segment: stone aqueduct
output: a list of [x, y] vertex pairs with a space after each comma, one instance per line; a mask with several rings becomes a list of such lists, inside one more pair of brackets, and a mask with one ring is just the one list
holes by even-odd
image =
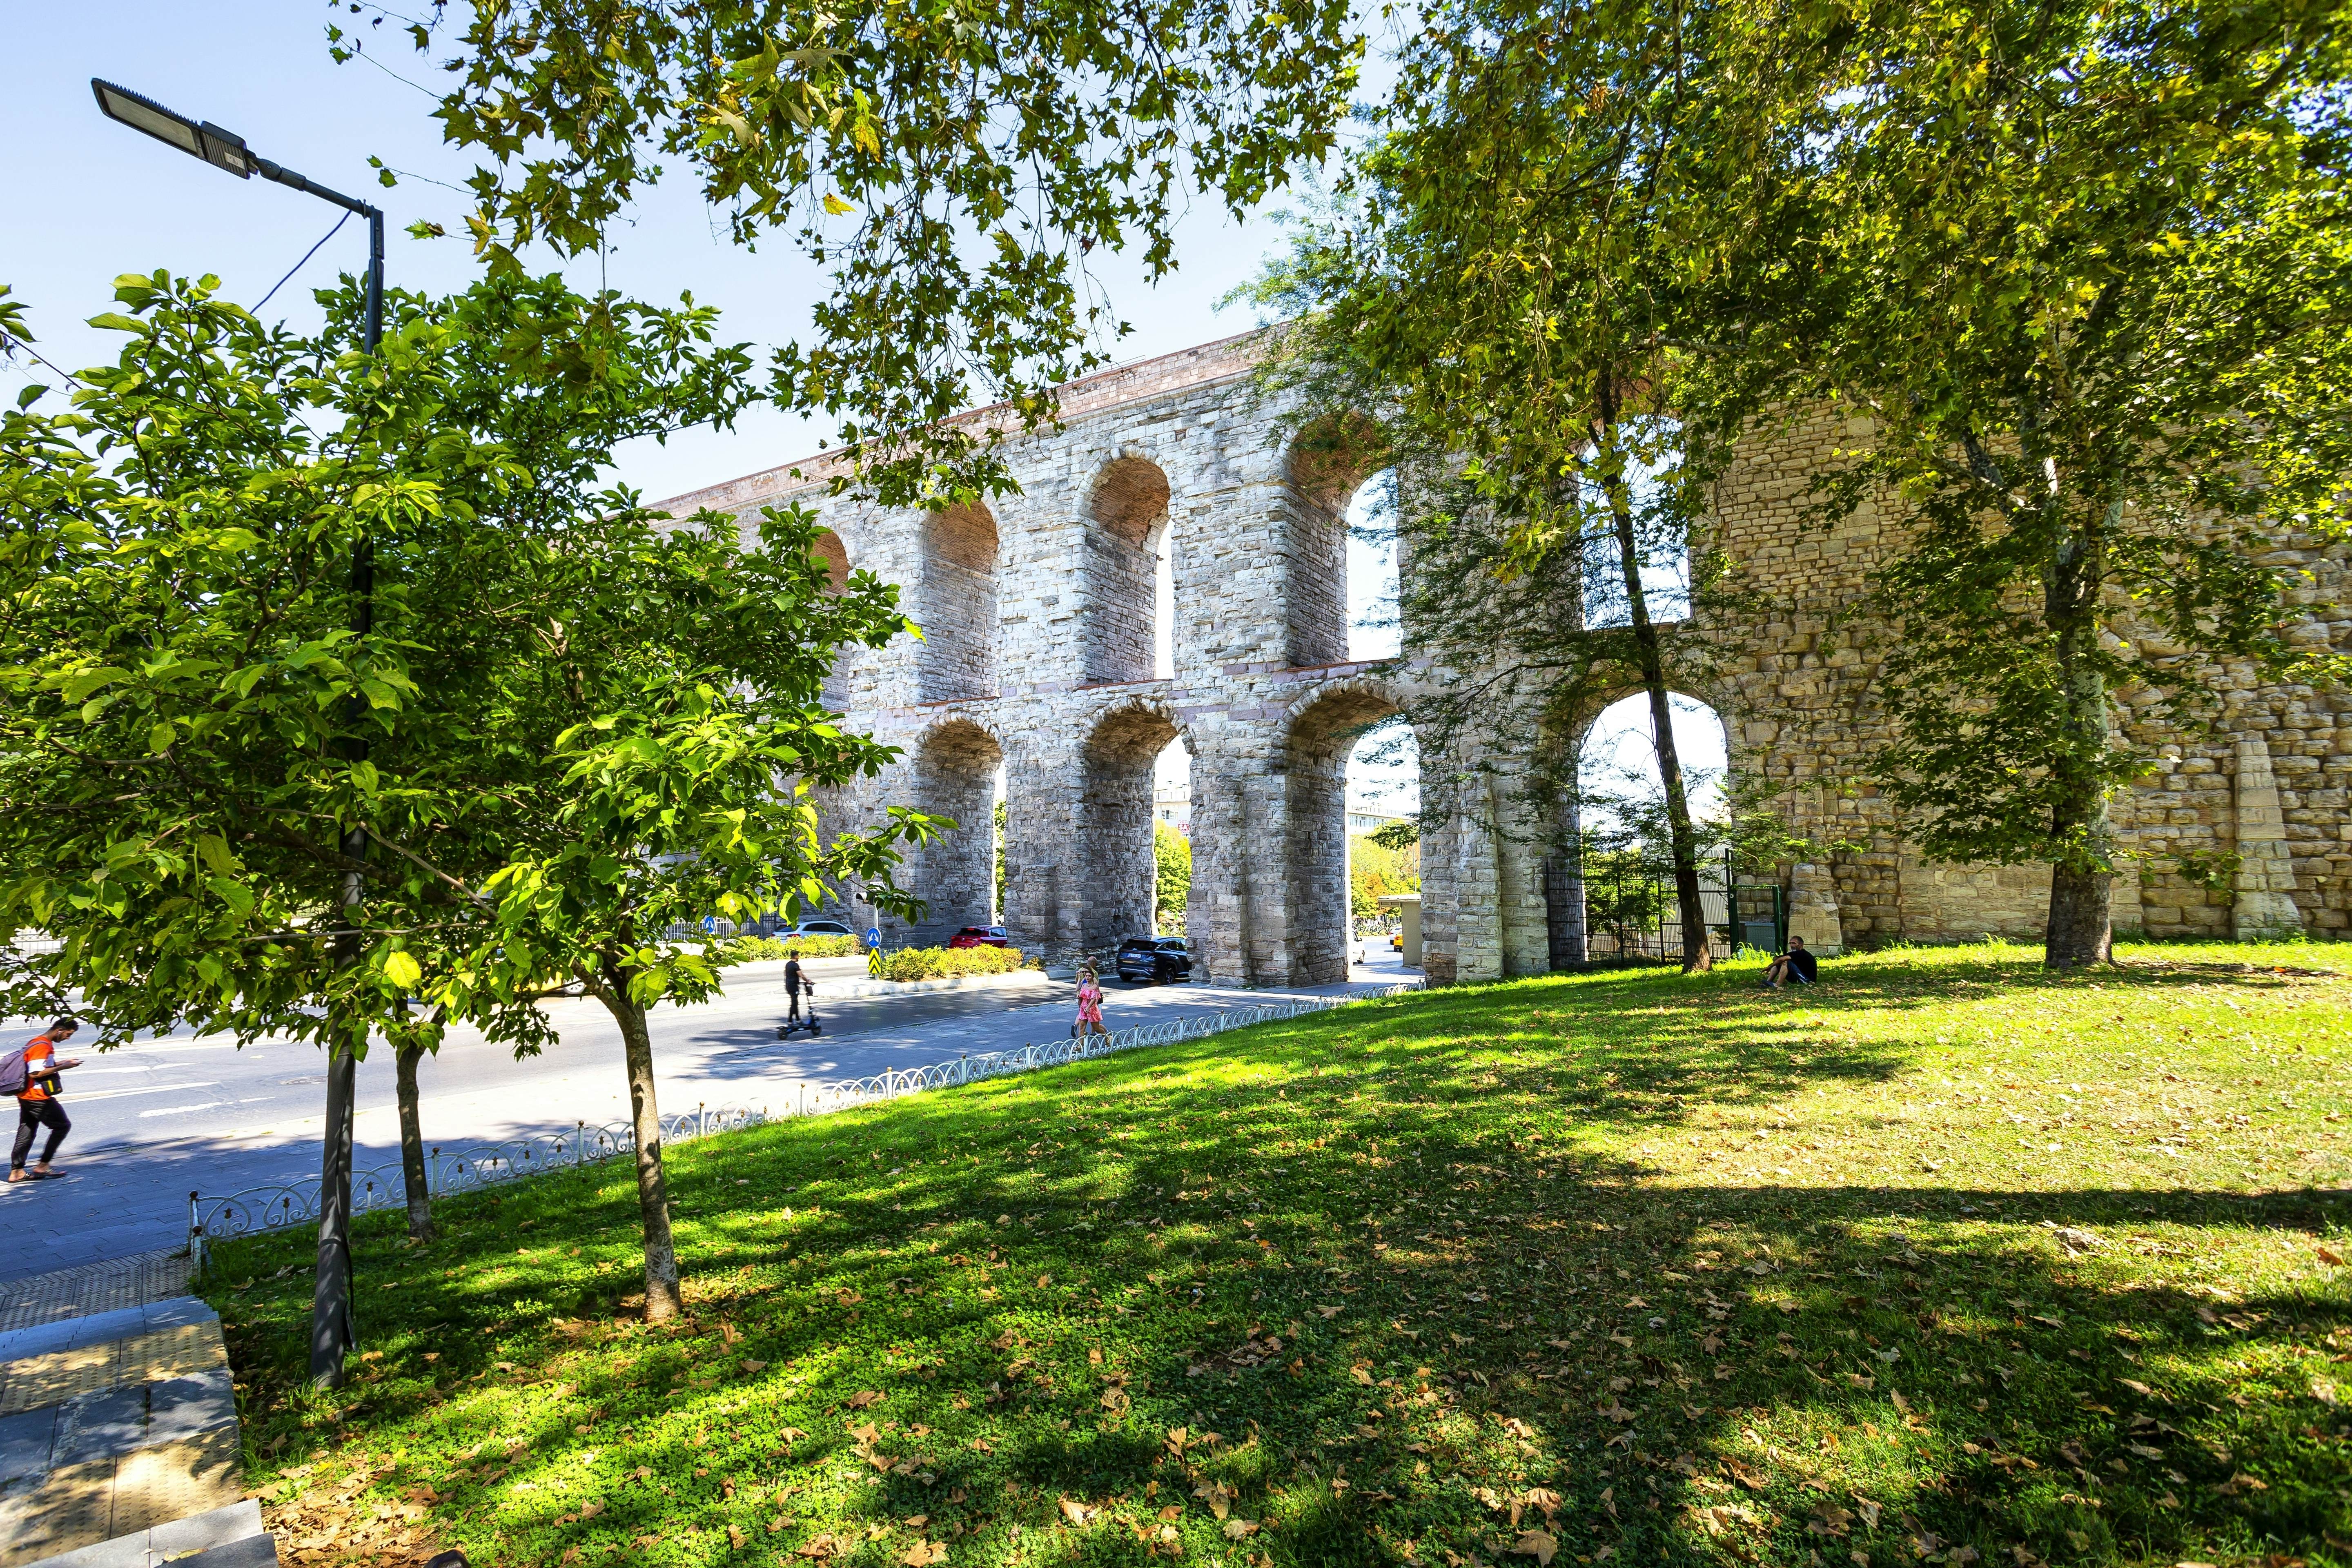
[[[1344, 766], [1357, 734], [1410, 697], [1391, 667], [1348, 662], [1343, 509], [1362, 475], [1328, 475], [1294, 461], [1251, 378], [1252, 335], [1092, 374], [1062, 389], [1062, 429], [1014, 439], [1007, 454], [1022, 492], [990, 508], [894, 512], [825, 493], [817, 464], [786, 465], [658, 503], [680, 518], [702, 507], [744, 518], [791, 498], [819, 510], [837, 574], [855, 564], [898, 584], [924, 636], [845, 655], [827, 695], [849, 722], [903, 750], [899, 765], [828, 805], [837, 822], [877, 819], [888, 803], [939, 812], [962, 826], [914, 858], [907, 878], [931, 916], [893, 937], [927, 941], [990, 918], [993, 889], [992, 774], [1006, 770], [1004, 922], [1024, 948], [1100, 954], [1151, 925], [1153, 759], [1173, 740], [1191, 753], [1194, 871], [1186, 927], [1200, 973], [1227, 984], [1309, 984], [1346, 978]], [[1716, 647], [1709, 679], [1686, 688], [1726, 720], [1733, 771], [1780, 784], [1793, 826], [1868, 847], [1785, 869], [1796, 926], [1821, 946], [2039, 934], [2047, 868], [1930, 866], [1909, 848], [1885, 802], [1846, 783], [1879, 726], [1867, 650], [1838, 616], [1892, 544], [1881, 517], [1867, 510], [1826, 534], [1799, 523], [1813, 454], [1837, 433], [1823, 420], [1761, 447], [1719, 485], [1714, 525], [1741, 602], [1776, 606], [1742, 625], [1694, 626]], [[2116, 884], [2116, 927], [2158, 934], [2345, 933], [2352, 862], [2352, 694], [2263, 683], [2245, 673], [2216, 734], [2192, 742], [2146, 735], [2162, 760], [2116, 809], [2129, 869]], [[1434, 982], [1538, 973], [1582, 957], [1579, 890], [1544, 874], [1543, 850], [1516, 817], [1510, 756], [1423, 757], [1423, 942]], [[2303, 640], [2352, 647], [2343, 551], [2284, 552], [2311, 574], [2294, 595]], [[1154, 567], [1164, 542], [1174, 568], [1173, 678], [1154, 678]]]

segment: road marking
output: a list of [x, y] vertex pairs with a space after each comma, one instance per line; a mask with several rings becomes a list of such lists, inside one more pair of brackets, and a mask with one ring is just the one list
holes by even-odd
[[194, 1105], [142, 1110], [137, 1114], [142, 1118], [145, 1118], [188, 1113], [213, 1109], [233, 1102], [224, 1101], [212, 1101]]
[[217, 1087], [212, 1081], [192, 1083], [177, 1083], [102, 1090], [86, 1094], [76, 1094], [71, 1097], [73, 1103], [79, 1104], [134, 1095], [160, 1092], [174, 1092], [198, 1087]]

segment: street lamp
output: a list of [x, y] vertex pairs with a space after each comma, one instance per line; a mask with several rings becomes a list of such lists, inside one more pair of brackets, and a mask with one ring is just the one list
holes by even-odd
[[[340, 1384], [345, 1352], [357, 1343], [352, 1315], [351, 1192], [358, 1040], [345, 1040], [340, 1052], [331, 1033], [322, 1162], [319, 1244], [310, 1364], [314, 1381], [323, 1385]], [[369, 220], [370, 255], [365, 297], [364, 353], [373, 357], [380, 349], [384, 250], [383, 213], [251, 153], [243, 138], [208, 121], [197, 122], [137, 93], [94, 77], [90, 84], [99, 107], [105, 116], [245, 180], [255, 174], [319, 197]], [[347, 932], [337, 938], [339, 963], [356, 964], [360, 957], [356, 929], [364, 884], [357, 865], [364, 858], [368, 836], [363, 826], [353, 825], [343, 833], [340, 846], [347, 864], [338, 899]], [[365, 536], [355, 542], [351, 571], [354, 633], [364, 638], [373, 628], [373, 549]], [[366, 739], [355, 733], [347, 752], [354, 762], [367, 758]]]
[[317, 196], [369, 220], [370, 262], [367, 279], [364, 353], [374, 354], [381, 337], [384, 254], [383, 214], [373, 205], [336, 192], [249, 151], [244, 138], [209, 121], [194, 121], [142, 95], [94, 77], [90, 84], [99, 107], [105, 116], [245, 180], [258, 173], [264, 178]]

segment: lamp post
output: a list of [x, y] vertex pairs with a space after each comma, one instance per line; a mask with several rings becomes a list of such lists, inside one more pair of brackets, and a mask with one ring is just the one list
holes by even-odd
[[140, 94], [94, 77], [90, 86], [102, 114], [244, 180], [256, 175], [315, 196], [368, 219], [370, 247], [363, 351], [372, 356], [377, 350], [381, 337], [384, 256], [383, 213], [371, 205], [342, 195], [249, 151], [244, 138], [208, 121], [194, 121]]
[[[357, 1055], [363, 1041], [364, 1020], [354, 1018], [331, 1034], [310, 1368], [314, 1381], [325, 1386], [341, 1384], [345, 1352], [356, 1344], [352, 1311], [351, 1191]], [[209, 121], [195, 121], [128, 89], [94, 78], [90, 85], [99, 108], [107, 117], [244, 180], [257, 174], [367, 218], [371, 256], [366, 281], [363, 350], [370, 357], [378, 353], [382, 332], [384, 244], [383, 211], [251, 153], [243, 138]], [[338, 902], [345, 934], [336, 938], [339, 965], [355, 966], [361, 956], [356, 929], [364, 884], [357, 864], [364, 858], [368, 837], [364, 826], [348, 825], [340, 843], [346, 864]], [[373, 548], [364, 535], [354, 544], [351, 570], [353, 632], [363, 638], [373, 630]], [[363, 761], [368, 753], [365, 737], [355, 732], [347, 745], [351, 761]]]

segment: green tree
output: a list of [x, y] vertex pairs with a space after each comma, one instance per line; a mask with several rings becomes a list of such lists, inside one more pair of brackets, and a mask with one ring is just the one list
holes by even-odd
[[1349, 837], [1350, 913], [1358, 919], [1370, 919], [1380, 913], [1379, 898], [1421, 890], [1417, 839], [1402, 848], [1392, 847], [1381, 836], [1407, 824], [1390, 824], [1372, 834]]
[[992, 806], [993, 884], [994, 888], [993, 919], [1001, 924], [1004, 916], [1007, 881], [1006, 841], [1007, 803], [999, 798]]
[[768, 510], [754, 552], [744, 552], [732, 521], [704, 517], [685, 529], [660, 529], [626, 492], [608, 492], [593, 525], [538, 552], [511, 585], [549, 638], [546, 656], [519, 659], [499, 670], [479, 746], [452, 782], [467, 806], [459, 830], [432, 852], [436, 868], [475, 889], [485, 918], [464, 925], [422, 993], [438, 1009], [484, 1023], [493, 1038], [532, 1039], [546, 1025], [532, 1005], [557, 979], [600, 1001], [620, 1026], [630, 1089], [649, 1318], [679, 1310], [678, 1268], [669, 1226], [648, 1015], [655, 1003], [703, 1001], [720, 988], [698, 942], [674, 938], [708, 911], [736, 921], [822, 906], [828, 886], [852, 881], [885, 910], [919, 917], [921, 907], [892, 889], [895, 845], [945, 826], [898, 806], [877, 832], [821, 839], [814, 793], [879, 773], [896, 751], [839, 730], [819, 698], [835, 650], [849, 641], [877, 647], [908, 627], [892, 588], [860, 571], [842, 595], [832, 594], [813, 512]]
[[1727, 307], [1686, 404], [1728, 435], [1772, 401], [1864, 413], [1873, 428], [1816, 487], [1824, 519], [1891, 496], [1908, 510], [1912, 534], [1880, 598], [1894, 622], [1880, 687], [1901, 731], [1877, 769], [1908, 835], [1936, 858], [2052, 864], [2045, 962], [2065, 969], [2107, 959], [2113, 846], [2106, 803], [2147, 761], [2126, 727], [2136, 721], [2194, 726], [2216, 708], [2215, 672], [2231, 661], [2287, 675], [2299, 653], [2283, 641], [2281, 548], [2342, 532], [2352, 436], [2352, 248], [2345, 245], [2351, 35], [2331, 0], [2270, 0], [2230, 8], [2201, 0], [1950, 0], [1780, 16], [1771, 56], [1805, 64], [1807, 92], [1777, 107], [1765, 177], [1724, 192], [1718, 224], [1778, 237], [1725, 270]]
[[[431, 1048], [457, 1017], [528, 1051], [548, 1037], [539, 998], [566, 984], [597, 994], [623, 1023], [638, 1117], [650, 1310], [676, 1302], [642, 1016], [655, 999], [707, 995], [714, 980], [697, 953], [663, 935], [677, 911], [814, 898], [818, 878], [852, 873], [887, 889], [891, 842], [927, 825], [907, 817], [876, 837], [818, 845], [805, 790], [880, 766], [887, 751], [836, 731], [814, 699], [835, 647], [903, 630], [893, 592], [866, 575], [831, 595], [804, 516], [770, 518], [751, 555], [730, 529], [659, 529], [626, 492], [590, 492], [609, 434], [667, 400], [669, 419], [731, 413], [704, 312], [635, 311], [499, 279], [467, 301], [405, 310], [376, 359], [268, 330], [197, 280], [123, 278], [121, 361], [80, 375], [68, 412], [46, 411], [35, 389], [0, 420], [0, 918], [55, 932], [62, 948], [8, 975], [8, 1005], [79, 988], [106, 1045], [177, 1022], [247, 1039], [273, 1033], [320, 1040], [343, 1084], [374, 1033], [403, 1052]], [[347, 1238], [322, 1222], [313, 1369], [332, 1380], [351, 1338]], [[543, 483], [484, 425], [494, 402], [515, 425], [545, 416]], [[349, 1094], [321, 1153], [327, 1214], [348, 1215]], [[606, 425], [577, 420], [578, 450], [562, 451], [565, 400], [593, 398], [599, 384], [640, 413]], [[0, 330], [26, 338], [21, 309], [0, 299]], [[361, 545], [373, 552], [373, 583], [345, 570]]]
[[1189, 839], [1166, 823], [1154, 819], [1153, 833], [1156, 876], [1156, 925], [1164, 927], [1186, 913], [1193, 862]]
[[[420, 325], [436, 334], [432, 373], [439, 430], [462, 430], [497, 445], [530, 477], [529, 484], [479, 484], [446, 470], [436, 480], [444, 493], [506, 532], [562, 528], [596, 486], [599, 468], [618, 443], [649, 437], [658, 442], [685, 426], [726, 426], [748, 401], [749, 357], [741, 346], [713, 342], [716, 312], [686, 300], [677, 310], [646, 306], [606, 292], [591, 299], [575, 294], [560, 278], [505, 273], [451, 297], [435, 299], [394, 289], [385, 302], [394, 327]], [[413, 1038], [397, 1050], [395, 1084], [411, 1235], [429, 1229], [429, 1202], [418, 1101], [417, 1068], [428, 1044]], [[362, 342], [364, 293], [350, 285], [317, 294], [329, 315], [322, 350], [348, 349]]]
[[1417, 849], [1420, 838], [1420, 826], [1417, 818], [1409, 817], [1385, 824], [1369, 836], [1374, 842], [1391, 851], [1401, 853], [1409, 849]]
[[[1383, 409], [1387, 447], [1415, 493], [1397, 520], [1414, 569], [1400, 609], [1409, 638], [1452, 676], [1451, 686], [1417, 705], [1413, 725], [1435, 744], [1528, 710], [1553, 797], [1573, 790], [1574, 765], [1556, 736], [1577, 726], [1580, 700], [1631, 672], [1649, 699], [1682, 903], [1685, 967], [1709, 964], [1697, 897], [1696, 847], [1667, 706], [1676, 642], [1650, 604], [1658, 565], [1681, 554], [1706, 504], [1710, 472], [1672, 417], [1677, 342], [1689, 330], [1699, 264], [1687, 247], [1696, 181], [1723, 173], [1740, 124], [1713, 96], [1707, 7], [1650, 0], [1561, 6], [1513, 0], [1464, 0], [1429, 9], [1401, 51], [1399, 81], [1380, 132], [1352, 161], [1337, 195], [1254, 290], [1261, 304], [1295, 321], [1269, 379], [1302, 396], [1310, 444], [1320, 431], [1343, 446], [1360, 425], [1349, 410]], [[1553, 798], [1541, 814], [1563, 835], [1570, 817]]]
[[[504, 268], [533, 240], [572, 256], [601, 249], [635, 192], [674, 159], [689, 169], [741, 245], [780, 233], [832, 276], [809, 342], [785, 345], [774, 360], [778, 403], [837, 418], [845, 440], [898, 458], [873, 471], [886, 501], [939, 500], [941, 485], [1011, 483], [983, 449], [994, 427], [945, 420], [971, 405], [1009, 400], [1028, 424], [1052, 416], [1051, 387], [1103, 361], [1120, 324], [1086, 272], [1088, 252], [1136, 250], [1153, 279], [1173, 267], [1172, 226], [1191, 190], [1213, 191], [1239, 212], [1332, 144], [1360, 55], [1345, 0], [1307, 0], [1283, 9], [1202, 0], [1141, 8], [1065, 0], [971, 12], [878, 0], [833, 10], [753, 0], [584, 6], [545, 0], [497, 0], [465, 8], [437, 115], [447, 141], [479, 153], [469, 224], [478, 253]], [[438, 0], [422, 20], [385, 10], [421, 52], [441, 44], [445, 9]], [[329, 38], [342, 59], [368, 47], [363, 29], [334, 26]]]

